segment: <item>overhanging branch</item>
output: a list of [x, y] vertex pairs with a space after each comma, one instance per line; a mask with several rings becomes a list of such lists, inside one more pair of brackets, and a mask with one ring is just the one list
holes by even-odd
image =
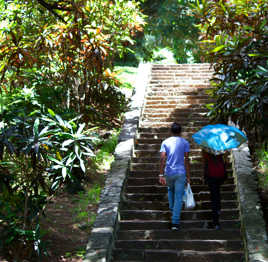
[[62, 7], [57, 4], [52, 4], [54, 5], [49, 4], [43, 0], [37, 0], [40, 4], [41, 5], [51, 12], [54, 15], [58, 18], [63, 22], [66, 23], [66, 22], [62, 16], [61, 16], [56, 12], [54, 11], [57, 10], [70, 11], [72, 10], [64, 7]]

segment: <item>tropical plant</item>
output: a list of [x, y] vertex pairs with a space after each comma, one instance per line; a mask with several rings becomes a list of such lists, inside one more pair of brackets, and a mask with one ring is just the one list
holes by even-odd
[[126, 110], [128, 102], [120, 89], [120, 84], [113, 70], [114, 57], [128, 51], [136, 32], [142, 30], [144, 21], [137, 2], [125, 0], [76, 0], [72, 1], [66, 0], [59, 1], [51, 0], [0, 0], [0, 97], [1, 101], [0, 118], [0, 235], [2, 247], [11, 261], [29, 260], [42, 252], [42, 234], [39, 225], [39, 218], [44, 212], [46, 205], [61, 187], [72, 181], [83, 179], [98, 142], [95, 126], [109, 128], [121, 125], [121, 114]]
[[82, 114], [84, 122], [95, 121], [104, 126], [118, 125], [118, 119], [122, 111], [126, 110], [127, 103], [124, 96], [118, 89], [120, 85], [113, 72], [113, 60], [116, 55], [120, 56], [129, 49], [129, 45], [133, 44], [133, 38], [136, 31], [142, 30], [143, 18], [137, 2], [125, 0], [108, 1], [110, 0], [44, 1], [38, 0], [24, 1], [20, 0], [8, 1], [1, 0], [0, 19], [0, 73], [1, 81], [0, 92], [13, 92], [24, 87], [35, 88], [37, 92], [47, 104], [53, 99], [60, 108], [67, 108]]
[[[0, 216], [1, 242], [3, 250], [8, 251], [7, 256], [15, 260], [32, 258], [42, 251], [42, 242], [39, 223], [39, 219], [45, 209], [46, 205], [59, 189], [69, 181], [76, 178], [78, 169], [80, 177], [85, 176], [88, 159], [94, 155], [93, 151], [98, 141], [97, 136], [93, 130], [84, 130], [85, 125], [78, 122], [79, 118], [68, 120], [64, 120], [50, 109], [46, 115], [37, 110], [28, 114], [25, 110], [24, 115], [18, 115], [11, 119], [7, 119], [3, 118], [2, 127], [0, 133]], [[9, 116], [15, 115], [10, 112]], [[13, 106], [16, 104], [14, 100]]]
[[257, 150], [258, 163], [258, 167], [254, 170], [256, 172], [254, 172], [257, 176], [258, 177], [258, 181], [260, 192], [261, 198], [262, 196], [262, 194], [267, 195], [268, 191], [268, 150], [264, 147], [261, 148]]
[[193, 7], [195, 15], [200, 21], [198, 27], [200, 30], [201, 47], [206, 60], [214, 65], [213, 89], [212, 93], [216, 101], [210, 113], [213, 118], [217, 120], [226, 121], [230, 119], [246, 131], [249, 139], [249, 147], [253, 153], [256, 143], [267, 139], [267, 119], [268, 97], [268, 29], [267, 23], [268, 7], [267, 1], [258, 0], [250, 1], [243, 0], [219, 1], [206, 0], [198, 1]]

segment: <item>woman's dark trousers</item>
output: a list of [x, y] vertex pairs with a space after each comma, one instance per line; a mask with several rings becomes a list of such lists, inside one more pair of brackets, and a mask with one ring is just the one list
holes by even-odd
[[221, 209], [221, 200], [220, 187], [223, 181], [215, 178], [208, 178], [208, 186], [210, 191], [210, 195], [212, 211], [212, 218], [213, 224], [218, 225], [219, 223], [219, 217]]

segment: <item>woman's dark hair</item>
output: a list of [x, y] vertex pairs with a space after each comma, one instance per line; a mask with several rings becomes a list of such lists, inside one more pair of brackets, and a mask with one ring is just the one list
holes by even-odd
[[181, 125], [175, 122], [171, 125], [171, 131], [173, 134], [180, 135], [181, 133]]

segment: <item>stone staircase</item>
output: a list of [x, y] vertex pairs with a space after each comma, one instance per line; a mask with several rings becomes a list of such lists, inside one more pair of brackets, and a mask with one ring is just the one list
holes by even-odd
[[[202, 170], [200, 150], [192, 141], [191, 135], [209, 122], [205, 115], [207, 110], [204, 104], [210, 102], [205, 90], [210, 87], [208, 79], [213, 75], [208, 64], [194, 64], [192, 65], [153, 65], [151, 75], [151, 80], [148, 86], [138, 132], [135, 139], [135, 146], [131, 162], [130, 171], [126, 181], [120, 204], [120, 215], [114, 250], [112, 256], [114, 262], [126, 261], [131, 262], [167, 262], [171, 261], [192, 262], [240, 262], [245, 261], [242, 239], [240, 233], [240, 222], [237, 195], [231, 168], [229, 168], [229, 177], [222, 187], [222, 199], [221, 230], [206, 229], [207, 225], [211, 218], [209, 194], [207, 186], [202, 184]], [[162, 140], [168, 137], [170, 124], [175, 121], [179, 122], [183, 128], [182, 136], [189, 140], [191, 144], [190, 154], [191, 164], [191, 183], [197, 205], [194, 210], [183, 210], [181, 216], [182, 230], [173, 232], [169, 228], [171, 214], [168, 208], [167, 188], [158, 183], [159, 165], [159, 151]]]

